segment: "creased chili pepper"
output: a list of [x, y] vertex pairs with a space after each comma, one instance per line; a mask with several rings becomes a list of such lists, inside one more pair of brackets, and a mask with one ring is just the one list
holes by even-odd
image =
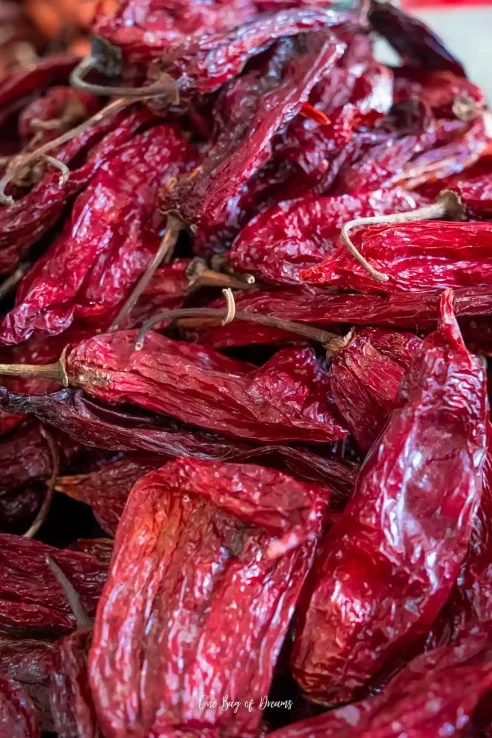
[[0, 678], [0, 734], [1, 738], [40, 738], [40, 731], [38, 718], [33, 705], [28, 695], [22, 687], [11, 679]]
[[212, 237], [220, 242], [237, 228], [238, 213], [235, 204], [248, 180], [268, 162], [272, 152], [272, 137], [297, 114], [314, 86], [333, 66], [344, 50], [344, 45], [329, 30], [304, 34], [279, 43], [270, 64], [272, 73], [266, 76], [257, 70], [240, 78], [225, 93], [230, 105], [231, 95], [235, 94], [242, 106], [227, 110], [231, 120], [220, 132], [209, 153], [197, 169], [170, 191], [163, 192], [163, 208], [177, 208], [184, 218], [198, 227], [195, 239], [195, 251], [199, 253], [208, 249]]
[[80, 344], [66, 355], [68, 373], [73, 384], [82, 388], [94, 397], [115, 404], [126, 402], [228, 435], [261, 440], [327, 442], [343, 438], [347, 435], [329, 398], [330, 392], [326, 372], [311, 348], [283, 349], [261, 368], [228, 358], [209, 349], [171, 340], [153, 333], [148, 334], [142, 351], [135, 351], [136, 332], [130, 331], [101, 336]]
[[[273, 562], [266, 553], [273, 540], [271, 534], [254, 525], [254, 508], [246, 525], [222, 506], [226, 502], [239, 510], [243, 482], [255, 489], [256, 505], [276, 508], [279, 521], [284, 517], [278, 503], [289, 488], [317, 502], [318, 536], [322, 520], [323, 491], [308, 490], [281, 474], [258, 467], [178, 460], [144, 478], [133, 488], [117, 533], [111, 574], [99, 605], [89, 663], [89, 676], [97, 712], [104, 733], [110, 738], [132, 734], [137, 738], [185, 731], [191, 735], [257, 736], [261, 715], [258, 709], [245, 709], [243, 700], [267, 694], [274, 666], [316, 544], [316, 521], [312, 519], [314, 539]], [[197, 691], [221, 704], [224, 697], [239, 704], [236, 712], [224, 711], [196, 699]], [[221, 507], [211, 504], [202, 494], [212, 494], [215, 484], [221, 484]], [[108, 639], [123, 631], [127, 634], [117, 650], [108, 648]], [[177, 692], [183, 696], [177, 703], [175, 697]], [[267, 521], [260, 513], [260, 525]], [[130, 672], [130, 679], [121, 679]]]
[[461, 63], [451, 54], [437, 35], [433, 33], [425, 23], [410, 15], [390, 3], [372, 1], [369, 17], [372, 28], [387, 39], [406, 64], [422, 67], [426, 70], [449, 71], [459, 76], [466, 77], [465, 71]]
[[78, 156], [88, 150], [87, 162], [72, 171], [63, 187], [59, 185], [60, 172], [49, 170], [39, 184], [34, 187], [29, 193], [12, 205], [0, 207], [0, 272], [4, 274], [9, 272], [18, 262], [30, 246], [38, 241], [57, 221], [67, 200], [82, 189], [86, 185], [97, 169], [109, 156], [114, 154], [114, 149], [128, 140], [149, 117], [148, 111], [142, 109], [129, 114], [121, 114], [114, 119], [106, 120], [90, 127], [80, 136], [67, 143], [63, 150], [57, 152], [57, 158], [64, 164], [77, 163]]
[[343, 245], [323, 263], [301, 273], [301, 277], [310, 283], [327, 284], [346, 289], [356, 289], [367, 292], [381, 292], [436, 290], [445, 288], [491, 286], [489, 271], [491, 232], [490, 227], [487, 223], [416, 222], [387, 226], [370, 226], [366, 229], [354, 232], [352, 239], [359, 251], [379, 272], [388, 278], [383, 281], [376, 281], [352, 256]]
[[492, 682], [492, 655], [490, 643], [490, 628], [476, 634], [472, 634], [455, 647], [444, 646], [414, 659], [391, 682], [381, 694], [329, 712], [271, 733], [272, 738], [376, 738], [399, 738], [402, 734], [417, 738], [427, 738], [449, 733], [460, 738], [465, 738], [473, 731], [478, 731], [480, 723], [490, 717], [490, 709], [488, 705], [481, 710], [481, 701], [490, 690]]
[[459, 195], [465, 207], [467, 213], [471, 219], [480, 220], [490, 220], [492, 217], [492, 174], [489, 174], [469, 180], [464, 180], [457, 183], [455, 190]]
[[347, 195], [317, 198], [310, 195], [288, 202], [283, 202], [259, 215], [247, 224], [233, 244], [230, 255], [231, 263], [240, 270], [251, 272], [260, 279], [275, 284], [294, 284], [300, 280], [299, 272], [325, 260], [338, 244], [340, 231], [345, 222], [360, 217], [388, 214], [418, 207], [421, 203], [420, 197], [400, 189], [390, 190], [377, 190], [355, 196]]
[[199, 36], [215, 30], [237, 26], [255, 14], [255, 6], [248, 0], [214, 0], [214, 2], [191, 2], [187, 0], [181, 0], [171, 5], [164, 2], [148, 3], [141, 0], [125, 0], [118, 2], [113, 13], [105, 14], [102, 5], [92, 30], [94, 34], [117, 48], [127, 63], [146, 63], [153, 58], [159, 58], [167, 47], [194, 34]]
[[342, 340], [337, 347], [335, 341], [330, 351], [331, 361], [329, 373], [334, 400], [342, 416], [361, 448], [369, 448], [379, 435], [396, 405], [400, 383], [414, 356], [422, 348], [422, 340], [411, 334], [399, 333], [379, 328], [366, 328]]
[[[320, 287], [306, 285], [279, 289], [262, 289], [235, 295], [237, 309], [245, 313], [272, 314], [279, 318], [329, 328], [338, 322], [348, 326], [371, 324], [417, 330], [435, 328], [439, 319], [439, 307], [440, 295], [436, 292], [393, 293], [389, 295], [330, 292]], [[234, 322], [225, 326], [204, 328], [199, 332], [199, 340], [202, 345], [212, 346], [216, 349], [262, 343], [293, 340], [294, 336], [281, 329]], [[492, 310], [492, 291], [488, 288], [463, 288], [455, 291], [455, 313], [459, 316], [477, 316], [488, 315]], [[223, 299], [210, 304], [214, 308], [223, 306]]]
[[97, 521], [108, 535], [114, 536], [129, 493], [136, 482], [148, 473], [162, 466], [165, 460], [162, 456], [141, 455], [129, 455], [105, 466], [100, 469], [89, 474], [61, 477], [57, 480], [56, 489], [79, 501], [91, 506]]
[[159, 245], [161, 222], [155, 211], [155, 198], [158, 185], [165, 176], [174, 176], [185, 171], [192, 159], [193, 151], [172, 126], [159, 126], [136, 136], [100, 166], [99, 170], [83, 194], [78, 197], [72, 209], [71, 218], [64, 231], [26, 277], [21, 289], [19, 303], [6, 317], [0, 337], [6, 343], [16, 343], [30, 337], [33, 332], [55, 334], [62, 332], [77, 320], [108, 327], [117, 310], [141, 275]]
[[180, 44], [171, 46], [164, 50], [161, 59], [150, 68], [149, 76], [152, 81], [158, 81], [161, 72], [176, 80], [176, 85], [180, 95], [199, 95], [212, 93], [239, 75], [249, 59], [269, 48], [277, 39], [339, 25], [351, 16], [328, 9], [313, 7], [280, 10], [271, 14], [259, 16], [250, 21], [231, 30], [225, 27], [211, 34], [186, 37]]
[[393, 413], [387, 427], [367, 457], [349, 505], [326, 538], [311, 583], [312, 595], [308, 606], [304, 600], [301, 621], [294, 648], [293, 663], [294, 675], [309, 698], [321, 702], [346, 701], [392, 658], [405, 658], [426, 633], [448, 598], [465, 557], [480, 496], [486, 452], [487, 397], [483, 364], [466, 350], [452, 312], [452, 293], [446, 292], [442, 299], [442, 325], [426, 342], [400, 387], [399, 406]]
[[88, 653], [92, 637], [92, 629], [80, 629], [61, 639], [55, 644], [53, 655], [53, 669], [51, 674], [50, 697], [56, 732], [62, 738], [72, 738], [72, 736], [84, 736], [84, 738], [97, 738], [100, 734], [92, 703], [88, 681], [87, 665]]
[[48, 692], [49, 682], [49, 676], [52, 666], [52, 658], [53, 644], [48, 641], [29, 639], [14, 639], [3, 636], [0, 640], [0, 676], [5, 677], [20, 685], [28, 694], [34, 706], [39, 719], [41, 730], [46, 731], [53, 731], [53, 724]]
[[73, 630], [75, 622], [63, 592], [51, 573], [46, 562], [46, 557], [49, 556], [60, 565], [74, 583], [85, 607], [90, 614], [94, 613], [107, 573], [107, 566], [92, 556], [74, 551], [57, 549], [34, 540], [6, 534], [0, 534], [0, 631], [7, 634], [31, 638], [35, 635], [51, 638]]

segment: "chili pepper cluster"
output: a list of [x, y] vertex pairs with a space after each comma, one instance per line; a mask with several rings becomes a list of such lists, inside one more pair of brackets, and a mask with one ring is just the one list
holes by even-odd
[[[91, 53], [81, 59], [59, 49], [0, 81], [0, 738], [444, 738], [487, 738], [492, 732], [492, 436], [488, 358], [492, 353], [492, 123], [483, 94], [432, 30], [394, 6], [374, 0], [343, 4], [304, 0], [125, 0], [99, 3], [91, 30]], [[393, 67], [378, 62], [373, 49], [376, 37], [386, 38], [400, 61]]]

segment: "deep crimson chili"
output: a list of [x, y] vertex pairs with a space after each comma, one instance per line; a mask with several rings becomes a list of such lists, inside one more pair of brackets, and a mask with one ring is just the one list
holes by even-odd
[[156, 456], [141, 454], [129, 455], [103, 466], [99, 469], [88, 474], [60, 477], [57, 481], [56, 489], [79, 501], [91, 506], [95, 517], [103, 530], [109, 535], [114, 537], [129, 493], [136, 482], [148, 473], [163, 466], [165, 460], [163, 456]]
[[41, 738], [38, 718], [33, 705], [28, 695], [22, 687], [14, 681], [4, 678], [0, 678], [0, 734], [1, 738]]
[[252, 273], [260, 279], [275, 284], [294, 284], [300, 281], [299, 272], [323, 261], [332, 253], [339, 241], [339, 234], [343, 225], [354, 218], [388, 214], [413, 209], [423, 204], [421, 198], [402, 189], [389, 190], [377, 190], [355, 196], [346, 195], [320, 198], [308, 195], [298, 199], [281, 203], [259, 215], [247, 224], [233, 243], [230, 254], [231, 263], [238, 269]]
[[53, 643], [44, 640], [7, 638], [3, 635], [0, 641], [0, 676], [5, 677], [19, 685], [27, 692], [35, 708], [42, 731], [51, 731], [54, 729], [48, 692], [50, 672], [52, 667], [52, 661]]
[[348, 701], [375, 674], [394, 659], [407, 658], [425, 635], [450, 595], [468, 547], [475, 513], [479, 504], [487, 441], [488, 405], [483, 363], [466, 350], [452, 312], [451, 292], [442, 297], [442, 325], [426, 342], [401, 385], [397, 409], [366, 459], [350, 503], [325, 540], [311, 579], [311, 598], [304, 600], [293, 653], [293, 674], [311, 700], [327, 703]]
[[[258, 708], [246, 709], [243, 700], [267, 694], [275, 663], [321, 531], [326, 492], [302, 485], [279, 473], [261, 467], [178, 460], [142, 479], [132, 490], [117, 533], [110, 577], [99, 605], [89, 663], [90, 682], [99, 721], [107, 738], [118, 738], [132, 733], [136, 738], [168, 734], [178, 730], [199, 730], [203, 736], [219, 731], [224, 736], [257, 736], [262, 715]], [[272, 535], [303, 527], [304, 513], [298, 516], [306, 502], [313, 513], [309, 516], [310, 540], [272, 562], [267, 553], [278, 540]], [[277, 503], [286, 494], [298, 510], [284, 514]], [[127, 634], [116, 649], [108, 648], [108, 640], [124, 630]], [[220, 710], [223, 698], [240, 703], [235, 711]], [[198, 692], [217, 702], [217, 708], [195, 698]], [[177, 704], [175, 699], [176, 689], [183, 697]]]
[[490, 267], [492, 239], [492, 233], [488, 224], [479, 222], [463, 223], [422, 221], [388, 226], [372, 226], [353, 232], [352, 239], [363, 256], [381, 272], [387, 275], [387, 281], [376, 281], [342, 246], [322, 264], [301, 272], [301, 277], [311, 283], [328, 284], [345, 289], [353, 289], [365, 292], [383, 292], [441, 290], [445, 288], [490, 286], [492, 282]]

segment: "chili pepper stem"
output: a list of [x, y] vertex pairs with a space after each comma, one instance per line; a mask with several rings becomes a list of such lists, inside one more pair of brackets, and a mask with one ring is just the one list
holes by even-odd
[[433, 204], [403, 213], [389, 215], [358, 218], [345, 223], [341, 232], [341, 238], [347, 249], [356, 260], [376, 281], [385, 282], [389, 279], [387, 274], [380, 272], [374, 268], [370, 264], [355, 246], [349, 235], [352, 230], [369, 225], [386, 225], [411, 222], [415, 221], [444, 219], [449, 220], [465, 220], [465, 214], [464, 207], [459, 197], [453, 192], [449, 190], [443, 190]]
[[[245, 313], [240, 311], [236, 311], [233, 319], [248, 322], [252, 322], [282, 330], [302, 336], [307, 339], [320, 343], [324, 348], [334, 339], [338, 338], [338, 335], [311, 326], [293, 322], [267, 315]], [[142, 350], [146, 333], [156, 324], [164, 321], [182, 318], [215, 318], [219, 324], [230, 317], [230, 309], [194, 308], [184, 308], [173, 310], [166, 310], [158, 313], [143, 325], [138, 335], [135, 347], [137, 351]]]
[[20, 154], [12, 160], [10, 169], [0, 180], [0, 204], [11, 205], [16, 201], [11, 197], [5, 194], [6, 188], [11, 181], [15, 176], [17, 171], [31, 162], [41, 158], [49, 151], [65, 144], [77, 136], [81, 135], [88, 127], [101, 121], [108, 115], [119, 111], [132, 104], [132, 101], [124, 98], [119, 98], [111, 103], [87, 120], [58, 137], [48, 142], [34, 151], [28, 153], [24, 155]]
[[190, 283], [187, 293], [190, 294], [195, 292], [204, 287], [217, 287], [237, 289], [243, 290], [251, 288], [255, 283], [255, 278], [251, 275], [244, 275], [245, 279], [240, 279], [235, 276], [217, 271], [208, 268], [206, 262], [202, 259], [196, 257], [190, 265], [187, 271]]
[[88, 628], [92, 627], [92, 621], [82, 604], [78, 595], [72, 584], [58, 565], [50, 556], [46, 556], [46, 562], [51, 572], [63, 590], [76, 621], [78, 628]]
[[150, 282], [155, 272], [161, 263], [168, 263], [171, 259], [178, 239], [181, 232], [185, 227], [185, 224], [181, 217], [175, 212], [169, 212], [167, 215], [167, 224], [166, 231], [158, 250], [133, 291], [123, 306], [109, 329], [110, 332], [117, 331], [138, 301]]
[[55, 363], [43, 365], [19, 364], [0, 364], [0, 375], [15, 376], [24, 376], [22, 377], [33, 376], [53, 380], [65, 387], [69, 387], [69, 380], [65, 365], [65, 357], [68, 347], [66, 347], [63, 352], [59, 360]]
[[179, 104], [179, 92], [176, 81], [168, 75], [162, 75], [162, 79], [167, 81], [152, 84], [141, 88], [110, 86], [89, 83], [84, 80], [88, 73], [97, 67], [97, 59], [90, 54], [82, 59], [72, 72], [70, 78], [71, 85], [75, 88], [93, 95], [106, 97], [113, 96], [122, 96], [136, 100], [144, 100], [147, 98], [151, 98], [169, 95], [174, 95], [174, 103]]
[[35, 519], [29, 528], [23, 535], [27, 538], [33, 538], [38, 532], [46, 520], [53, 500], [56, 481], [59, 475], [60, 460], [58, 450], [52, 436], [43, 428], [41, 432], [49, 447], [52, 459], [52, 472], [47, 485], [47, 492], [42, 504], [37, 514]]

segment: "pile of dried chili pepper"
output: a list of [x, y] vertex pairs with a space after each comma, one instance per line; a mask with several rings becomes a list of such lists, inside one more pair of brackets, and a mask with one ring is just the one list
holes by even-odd
[[[0, 53], [0, 738], [487, 738], [492, 735], [492, 425], [490, 415], [492, 336], [492, 119], [482, 92], [432, 30], [391, 4], [372, 0], [344, 3], [315, 0], [119, 0], [0, 3], [0, 15], [13, 29]], [[25, 64], [7, 55], [25, 32], [35, 53]], [[375, 40], [383, 37], [399, 59], [390, 67], [375, 56]]]

